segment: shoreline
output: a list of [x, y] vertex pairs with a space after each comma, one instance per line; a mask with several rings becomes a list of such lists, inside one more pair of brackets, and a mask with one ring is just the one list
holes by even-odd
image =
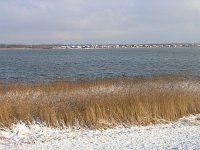
[[124, 48], [125, 47], [121, 48], [0, 48], [0, 51], [13, 50], [103, 50], [118, 49], [174, 49], [189, 48], [200, 48], [200, 47], [130, 47]]
[[0, 48], [0, 52], [2, 50], [28, 50], [28, 48]]

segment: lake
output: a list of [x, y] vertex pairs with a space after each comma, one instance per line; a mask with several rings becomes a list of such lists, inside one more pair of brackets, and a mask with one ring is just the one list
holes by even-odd
[[0, 81], [7, 82], [14, 82], [18, 81], [31, 82], [50, 81], [61, 78], [65, 78], [70, 79], [91, 78], [93, 79], [101, 77], [106, 77], [129, 76], [131, 77], [136, 76], [148, 76], [164, 74], [185, 74], [200, 75], [200, 48], [141, 48], [139, 49], [93, 49], [61, 50], [0, 50]]

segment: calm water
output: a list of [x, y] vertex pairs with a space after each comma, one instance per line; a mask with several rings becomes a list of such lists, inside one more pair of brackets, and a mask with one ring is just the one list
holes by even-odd
[[0, 80], [5, 82], [10, 81], [21, 81], [30, 82], [47, 81], [56, 79], [61, 78], [68, 78], [72, 79], [83, 78], [90, 78], [105, 77], [120, 76], [124, 75], [129, 76], [143, 76], [165, 74], [188, 74], [200, 75], [200, 49], [196, 48], [162, 49], [124, 49], [90, 50], [26, 50], [0, 51]]

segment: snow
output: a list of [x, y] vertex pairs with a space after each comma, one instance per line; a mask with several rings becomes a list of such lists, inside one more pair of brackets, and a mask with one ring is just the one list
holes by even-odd
[[80, 149], [84, 150], [97, 149], [103, 149], [107, 150], [114, 149], [118, 150], [121, 149], [125, 150], [134, 149], [144, 149], [148, 150], [152, 149], [177, 150], [183, 150], [192, 149], [196, 150], [200, 149], [200, 114], [196, 114], [198, 115], [193, 115], [179, 119], [177, 122], [173, 122], [166, 124], [161, 124], [145, 126], [119, 127], [111, 129], [94, 130], [84, 129], [75, 128], [75, 129], [68, 128], [64, 129], [55, 129], [36, 123], [32, 125], [27, 125], [23, 123], [19, 123], [15, 125], [10, 129], [0, 129], [0, 149], [3, 150], [33, 150], [46, 150], [44, 149], [53, 150], [58, 149], [63, 150]]

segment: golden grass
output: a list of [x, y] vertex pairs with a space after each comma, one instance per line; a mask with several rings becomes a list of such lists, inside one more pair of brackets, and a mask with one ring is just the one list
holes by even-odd
[[74, 81], [66, 81], [62, 80], [51, 83], [33, 84], [18, 83], [12, 84], [0, 84], [0, 126], [9, 126], [20, 121], [30, 123], [37, 121], [44, 123], [49, 126], [56, 127], [75, 127], [79, 126], [85, 128], [102, 128], [113, 127], [119, 125], [123, 125], [127, 126], [132, 125], [145, 125], [153, 123], [158, 123], [164, 121], [173, 121], [186, 115], [200, 113], [200, 108], [199, 79], [189, 79], [185, 77], [171, 76], [162, 76], [158, 77], [145, 78], [143, 77], [137, 78], [121, 78], [105, 79]]

